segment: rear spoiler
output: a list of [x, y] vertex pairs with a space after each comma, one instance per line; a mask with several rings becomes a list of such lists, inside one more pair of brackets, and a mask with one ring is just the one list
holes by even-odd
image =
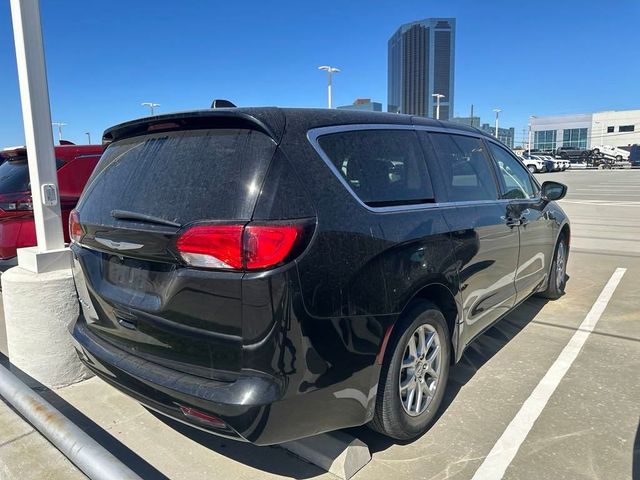
[[280, 137], [267, 125], [262, 121], [249, 113], [234, 109], [235, 110], [205, 110], [175, 113], [143, 118], [117, 125], [106, 130], [102, 138], [102, 143], [105, 147], [110, 143], [127, 138], [153, 133], [159, 133], [180, 130], [191, 130], [213, 128], [240, 128], [260, 131], [278, 142]]

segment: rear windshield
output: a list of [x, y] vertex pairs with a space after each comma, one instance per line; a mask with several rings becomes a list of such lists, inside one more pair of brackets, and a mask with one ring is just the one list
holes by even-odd
[[[26, 156], [19, 159], [10, 161], [8, 160], [0, 164], [0, 194], [4, 194], [24, 192], [30, 190], [30, 180]], [[60, 160], [56, 160], [56, 165], [58, 169], [65, 163]]]
[[0, 165], [0, 194], [13, 193], [27, 191], [30, 189], [30, 184], [27, 161], [6, 161]]
[[83, 222], [97, 224], [111, 224], [115, 221], [111, 216], [112, 210], [124, 210], [153, 216], [181, 224], [199, 220], [235, 219], [245, 220], [250, 218], [265, 173], [276, 147], [275, 141], [257, 131], [241, 129], [216, 129], [212, 130], [197, 130], [145, 135], [116, 142], [107, 148], [87, 184], [78, 206]]

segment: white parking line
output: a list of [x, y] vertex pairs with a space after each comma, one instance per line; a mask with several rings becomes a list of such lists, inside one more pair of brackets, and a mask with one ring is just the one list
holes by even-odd
[[578, 355], [585, 342], [597, 323], [626, 271], [626, 268], [617, 268], [603, 289], [598, 298], [576, 332], [518, 412], [494, 446], [472, 478], [472, 480], [500, 480], [521, 446], [539, 416], [562, 379]]

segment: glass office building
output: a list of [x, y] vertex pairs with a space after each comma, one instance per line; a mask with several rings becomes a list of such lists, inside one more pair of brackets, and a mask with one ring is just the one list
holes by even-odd
[[455, 18], [431, 18], [402, 25], [388, 41], [388, 100], [387, 111], [395, 113], [404, 113], [436, 118], [436, 99], [431, 95], [436, 94], [445, 95], [440, 100], [440, 119], [449, 120], [454, 110]]
[[556, 138], [557, 130], [543, 130], [541, 131], [534, 131], [534, 146], [533, 148], [544, 151], [556, 151]]
[[563, 129], [563, 146], [567, 147], [571, 147], [585, 149], [587, 148], [587, 128], [575, 128], [571, 129]]

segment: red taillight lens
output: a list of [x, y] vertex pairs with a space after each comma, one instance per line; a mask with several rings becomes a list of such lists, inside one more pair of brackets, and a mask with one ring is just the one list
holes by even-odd
[[70, 213], [69, 220], [69, 236], [72, 242], [79, 243], [82, 238], [84, 234], [80, 221], [79, 213], [75, 209]]
[[242, 250], [243, 225], [220, 225], [218, 226], [195, 226], [186, 231], [178, 240], [176, 246], [182, 257], [188, 264], [200, 267], [230, 269], [242, 269], [243, 265]]
[[245, 249], [246, 269], [263, 269], [277, 264], [283, 261], [291, 251], [299, 235], [300, 229], [295, 226], [274, 226], [248, 225], [245, 229], [244, 245]]
[[188, 264], [196, 267], [242, 270], [258, 270], [272, 267], [284, 261], [298, 243], [303, 231], [302, 227], [298, 225], [249, 225], [245, 226], [241, 225], [228, 225], [194, 226], [181, 235], [176, 244], [177, 249], [184, 261]]

